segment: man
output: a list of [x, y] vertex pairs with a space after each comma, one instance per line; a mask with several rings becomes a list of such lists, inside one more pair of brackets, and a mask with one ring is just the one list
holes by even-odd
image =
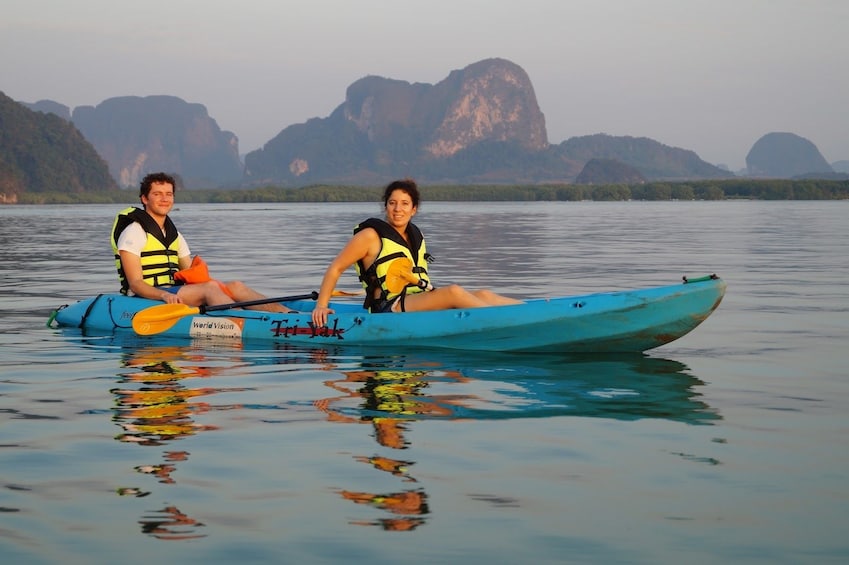
[[[140, 186], [140, 199], [144, 209], [128, 208], [117, 215], [112, 234], [112, 244], [123, 293], [162, 301], [168, 303], [181, 303], [191, 306], [228, 304], [234, 302], [259, 300], [267, 298], [239, 281], [224, 283], [213, 280], [188, 284], [179, 284], [174, 276], [177, 271], [189, 268], [192, 263], [189, 247], [168, 216], [174, 204], [175, 184], [174, 178], [165, 173], [151, 173], [143, 179]], [[277, 302], [249, 308], [277, 312], [289, 311]]]

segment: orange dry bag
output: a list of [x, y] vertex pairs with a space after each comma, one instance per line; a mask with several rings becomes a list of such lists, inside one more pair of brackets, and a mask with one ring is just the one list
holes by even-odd
[[211, 280], [207, 265], [199, 255], [194, 257], [190, 267], [176, 272], [174, 275], [175, 280], [179, 281], [186, 284], [199, 283], [207, 282]]

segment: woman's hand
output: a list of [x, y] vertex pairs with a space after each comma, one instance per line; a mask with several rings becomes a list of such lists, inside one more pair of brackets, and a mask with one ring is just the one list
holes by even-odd
[[315, 327], [324, 327], [327, 323], [328, 315], [336, 313], [332, 308], [326, 307], [316, 306], [312, 313], [312, 321]]

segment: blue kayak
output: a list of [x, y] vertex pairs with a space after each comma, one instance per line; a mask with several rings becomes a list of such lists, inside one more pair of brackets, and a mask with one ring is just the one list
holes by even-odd
[[[307, 295], [280, 302], [292, 312], [281, 313], [221, 307], [193, 308], [118, 294], [101, 294], [60, 308], [52, 314], [48, 324], [104, 332], [127, 332], [192, 339], [220, 339], [315, 345], [346, 345], [392, 347], [426, 347], [484, 351], [568, 353], [607, 352], [641, 352], [658, 347], [684, 336], [698, 326], [718, 307], [725, 293], [726, 283], [714, 274], [667, 286], [552, 298], [535, 298], [518, 305], [420, 312], [372, 314], [364, 310], [358, 300], [335, 300], [330, 305], [336, 312], [329, 317], [327, 327], [317, 328], [310, 322], [314, 302]], [[136, 329], [132, 320], [138, 315]]]

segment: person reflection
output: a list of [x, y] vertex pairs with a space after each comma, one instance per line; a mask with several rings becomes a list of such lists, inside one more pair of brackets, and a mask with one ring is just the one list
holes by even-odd
[[[209, 403], [192, 401], [196, 397], [214, 394], [223, 390], [212, 388], [188, 388], [184, 383], [187, 379], [211, 377], [214, 371], [198, 364], [204, 361], [203, 357], [190, 355], [184, 347], [142, 349], [124, 359], [124, 366], [134, 370], [121, 376], [122, 387], [111, 390], [116, 402], [113, 419], [124, 431], [115, 438], [120, 441], [145, 446], [161, 446], [173, 441], [185, 438], [202, 431], [218, 429], [216, 426], [199, 424], [194, 421], [194, 416], [212, 409]], [[206, 537], [193, 531], [204, 525], [173, 506], [168, 506], [152, 516], [146, 516], [140, 521], [142, 532], [160, 539], [176, 540]], [[134, 469], [139, 473], [151, 475], [164, 485], [177, 482], [172, 475], [177, 469], [177, 463], [188, 459], [190, 454], [188, 450], [167, 450], [162, 453], [162, 462], [138, 465]], [[140, 497], [147, 496], [151, 493], [135, 487], [118, 488], [118, 495]], [[219, 406], [215, 409], [228, 409], [234, 406]]]
[[406, 482], [417, 482], [415, 478], [411, 477], [408, 473], [409, 468], [414, 462], [375, 455], [371, 457], [361, 456], [355, 456], [354, 459], [359, 462], [369, 464], [381, 471], [387, 472], [396, 477], [400, 477]]
[[[193, 398], [225, 392], [221, 389], [208, 387], [198, 388], [188, 388], [182, 382], [194, 378], [207, 378], [213, 375], [213, 370], [203, 366], [183, 364], [186, 360], [194, 364], [204, 359], [199, 356], [189, 356], [185, 349], [174, 347], [142, 350], [124, 360], [124, 365], [139, 371], [121, 375], [125, 384], [139, 386], [133, 387], [115, 388], [110, 391], [116, 398], [116, 406], [113, 420], [126, 432], [115, 437], [120, 441], [157, 446], [170, 441], [187, 437], [200, 431], [217, 429], [216, 426], [196, 424], [193, 417], [210, 410], [212, 406], [205, 402], [189, 402]], [[231, 392], [245, 389], [226, 389]]]
[[195, 533], [196, 529], [205, 525], [183, 513], [176, 506], [168, 506], [160, 510], [154, 511], [153, 515], [143, 517], [139, 522], [143, 533], [162, 540], [181, 540], [201, 538], [206, 537], [206, 534]]
[[168, 463], [153, 465], [141, 465], [134, 467], [138, 472], [152, 475], [158, 478], [159, 482], [165, 484], [174, 484], [175, 480], [171, 477], [171, 473], [176, 470], [176, 465], [169, 462], [183, 461], [187, 460], [189, 453], [185, 451], [172, 451], [164, 453], [164, 458]]
[[[337, 397], [322, 399], [314, 402], [314, 406], [326, 414], [330, 421], [351, 423], [358, 422], [367, 422], [372, 424], [376, 441], [382, 446], [394, 449], [406, 449], [409, 444], [405, 437], [409, 423], [415, 421], [418, 416], [435, 417], [451, 417], [454, 413], [454, 406], [467, 397], [445, 395], [439, 396], [427, 396], [423, 390], [431, 385], [425, 377], [430, 375], [430, 371], [362, 370], [358, 371], [344, 371], [345, 378], [337, 381], [325, 381], [324, 385], [345, 394]], [[359, 400], [358, 417], [348, 415], [349, 411], [335, 407], [352, 399]], [[467, 381], [459, 372], [451, 371], [440, 377], [458, 381]], [[349, 384], [362, 385], [352, 391]]]
[[359, 525], [378, 526], [385, 530], [394, 531], [410, 531], [425, 523], [425, 517], [429, 512], [426, 493], [420, 489], [384, 494], [377, 494], [365, 492], [356, 492], [344, 490], [340, 492], [342, 497], [355, 503], [369, 505], [385, 510], [393, 515], [393, 517], [367, 521], [353, 521], [352, 524]]
[[[420, 417], [453, 417], [455, 405], [460, 403], [465, 397], [425, 395], [425, 391], [430, 385], [429, 378], [449, 379], [454, 381], [467, 380], [457, 372], [441, 372], [437, 378], [434, 371], [376, 370], [344, 371], [345, 378], [334, 381], [325, 381], [325, 386], [345, 394], [337, 397], [318, 400], [313, 404], [326, 415], [330, 421], [349, 423], [369, 422], [372, 426], [374, 438], [380, 446], [395, 450], [408, 449], [410, 443], [405, 437], [409, 424]], [[423, 524], [430, 511], [425, 490], [421, 488], [383, 493], [366, 492], [343, 489], [338, 490], [341, 497], [357, 504], [373, 506], [387, 512], [391, 516], [375, 520], [352, 520], [353, 525], [375, 526], [392, 531], [410, 531]], [[408, 472], [414, 461], [375, 454], [371, 456], [356, 455], [355, 460], [408, 482], [417, 482]], [[355, 416], [347, 406], [352, 399], [358, 403]]]
[[216, 428], [212, 426], [202, 426], [195, 423], [191, 416], [207, 411], [210, 405], [202, 402], [189, 403], [190, 398], [218, 392], [211, 388], [190, 389], [182, 385], [179, 381], [191, 375], [168, 362], [159, 362], [142, 368], [142, 373], [129, 376], [131, 380], [153, 385], [136, 389], [118, 388], [110, 390], [115, 396], [117, 405], [114, 420], [126, 431], [115, 438], [125, 442], [133, 442], [145, 445], [161, 445], [165, 442], [192, 435], [198, 431]]

